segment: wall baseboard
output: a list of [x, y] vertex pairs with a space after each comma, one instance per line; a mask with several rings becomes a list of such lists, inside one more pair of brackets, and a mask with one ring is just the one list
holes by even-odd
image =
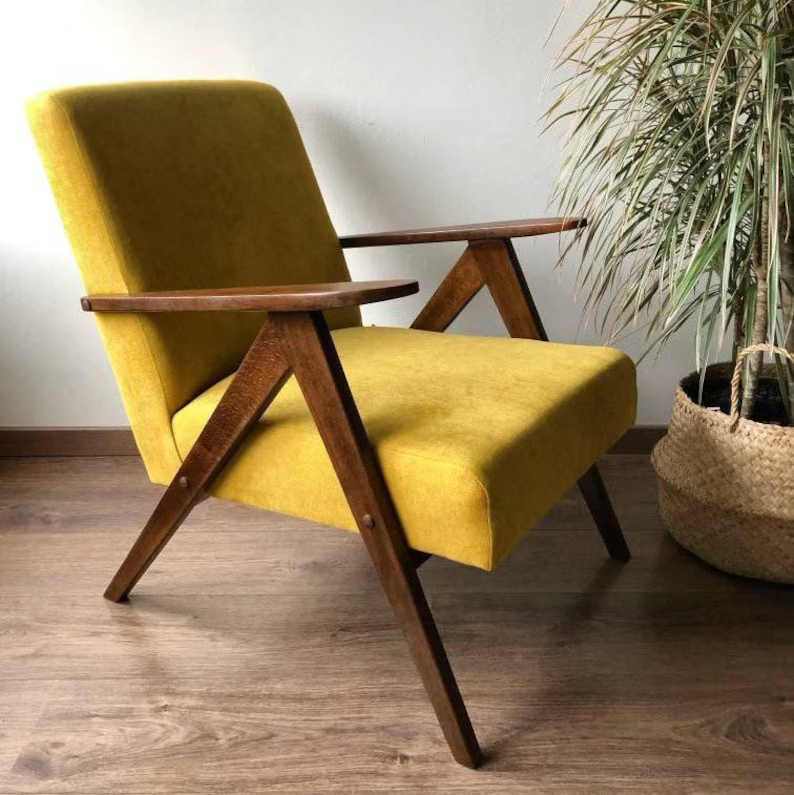
[[0, 458], [13, 457], [104, 456], [137, 456], [138, 452], [130, 429], [126, 427], [0, 427]]
[[667, 425], [638, 425], [633, 427], [609, 450], [609, 454], [626, 454], [649, 455], [657, 443], [667, 432]]
[[[17, 457], [100, 456], [133, 456], [139, 455], [130, 430], [126, 427], [44, 427], [27, 428], [0, 427], [0, 458]], [[610, 451], [611, 454], [649, 455], [653, 447], [666, 431], [666, 426], [634, 426]]]

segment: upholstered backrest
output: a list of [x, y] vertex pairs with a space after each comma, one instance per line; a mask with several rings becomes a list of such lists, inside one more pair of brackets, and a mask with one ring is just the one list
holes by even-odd
[[[291, 113], [281, 95], [269, 86], [248, 81], [146, 83], [73, 88], [44, 93], [29, 102], [30, 121], [88, 293], [119, 293], [167, 289], [248, 286], [349, 280], [346, 265]], [[179, 464], [170, 424], [171, 415], [202, 390], [235, 369], [264, 319], [261, 315], [226, 313], [103, 316], [97, 317], [136, 439], [152, 478], [165, 483]], [[340, 310], [328, 320], [335, 327], [360, 324], [358, 310]]]

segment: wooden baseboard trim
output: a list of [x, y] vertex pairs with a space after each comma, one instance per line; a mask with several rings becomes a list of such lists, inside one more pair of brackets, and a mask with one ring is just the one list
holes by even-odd
[[[102, 456], [128, 456], [139, 455], [129, 427], [49, 427], [27, 428], [0, 427], [0, 458], [17, 457]], [[649, 455], [653, 447], [666, 432], [666, 426], [635, 426], [610, 450], [610, 454]]]
[[639, 425], [633, 427], [609, 450], [609, 454], [622, 454], [649, 455], [657, 443], [667, 433], [667, 425]]
[[11, 457], [101, 456], [131, 456], [139, 454], [129, 427], [51, 427], [17, 428], [0, 428], [0, 458]]

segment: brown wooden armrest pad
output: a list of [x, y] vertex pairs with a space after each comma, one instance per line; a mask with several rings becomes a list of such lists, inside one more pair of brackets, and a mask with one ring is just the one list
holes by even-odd
[[398, 298], [419, 292], [416, 280], [396, 280], [392, 281], [353, 282], [238, 288], [163, 291], [132, 294], [89, 295], [80, 300], [84, 311], [119, 312], [236, 311], [268, 311], [273, 312], [316, 311], [365, 304]]
[[339, 238], [342, 248], [416, 244], [433, 242], [474, 241], [543, 235], [573, 230], [586, 225], [586, 220], [582, 218], [544, 218], [508, 221], [389, 232], [346, 236]]

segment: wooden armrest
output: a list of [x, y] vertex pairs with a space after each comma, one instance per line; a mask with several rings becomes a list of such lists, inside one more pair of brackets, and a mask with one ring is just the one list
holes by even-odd
[[418, 292], [418, 283], [414, 280], [396, 280], [392, 281], [350, 282], [242, 288], [160, 291], [132, 294], [89, 295], [81, 299], [82, 308], [86, 311], [109, 312], [133, 312], [140, 313], [194, 311], [246, 311], [295, 312], [318, 311], [364, 304], [399, 298]]
[[508, 221], [389, 232], [346, 236], [340, 238], [341, 248], [353, 248], [375, 246], [402, 245], [437, 242], [464, 241], [472, 242], [476, 241], [541, 235], [568, 231], [586, 226], [586, 220], [582, 218], [546, 218]]

